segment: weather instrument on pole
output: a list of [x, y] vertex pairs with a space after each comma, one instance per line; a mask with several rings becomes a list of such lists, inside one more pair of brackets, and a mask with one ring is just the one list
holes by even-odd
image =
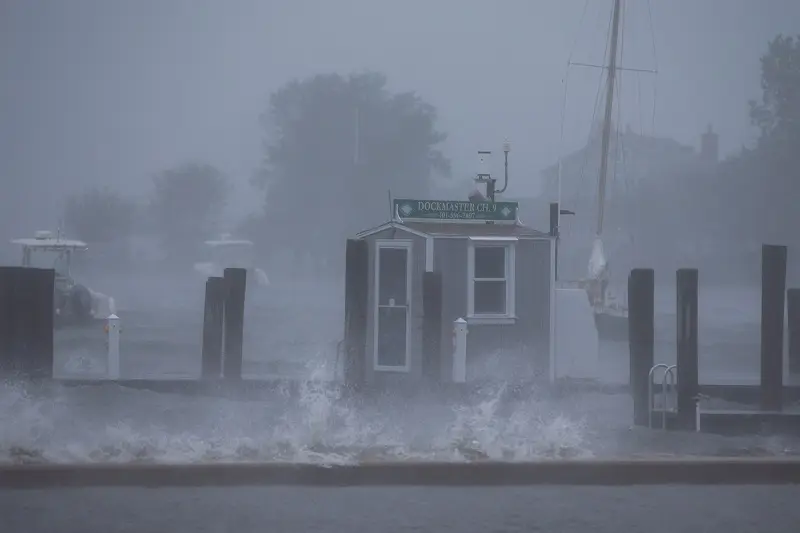
[[502, 189], [496, 190], [496, 178], [491, 177], [491, 156], [492, 152], [484, 150], [478, 151], [479, 163], [479, 170], [475, 179], [475, 183], [482, 183], [486, 185], [486, 192], [485, 196], [488, 201], [494, 202], [496, 194], [505, 192], [508, 186], [508, 155], [510, 151], [510, 143], [506, 140], [503, 144], [504, 160], [504, 185]]

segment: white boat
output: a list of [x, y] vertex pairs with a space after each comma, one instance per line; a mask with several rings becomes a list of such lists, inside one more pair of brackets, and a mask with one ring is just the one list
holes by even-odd
[[[231, 238], [230, 234], [226, 233], [221, 235], [219, 239], [204, 241], [208, 251], [208, 257], [206, 261], [194, 263], [194, 270], [206, 278], [211, 277], [222, 277], [226, 268], [245, 268], [248, 272], [248, 287], [266, 287], [271, 284], [265, 270], [254, 266], [254, 243], [249, 240]], [[255, 280], [254, 284], [249, 280]]]
[[114, 299], [75, 281], [71, 273], [71, 262], [74, 253], [88, 251], [88, 246], [84, 241], [65, 239], [54, 235], [49, 231], [38, 231], [33, 238], [23, 238], [10, 241], [22, 247], [22, 258], [21, 265], [25, 267], [51, 268], [55, 270], [54, 312], [57, 324], [79, 324], [94, 320], [106, 320], [109, 315], [117, 313]]

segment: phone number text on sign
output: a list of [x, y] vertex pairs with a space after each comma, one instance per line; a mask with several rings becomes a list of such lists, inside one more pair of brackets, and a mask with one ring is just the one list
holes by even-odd
[[441, 219], [475, 219], [475, 212], [440, 212], [437, 216]]

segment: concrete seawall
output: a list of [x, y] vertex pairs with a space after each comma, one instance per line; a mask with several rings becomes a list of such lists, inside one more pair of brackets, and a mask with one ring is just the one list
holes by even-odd
[[186, 464], [12, 465], [0, 467], [0, 488], [39, 488], [111, 486], [124, 487], [283, 486], [494, 486], [581, 485], [610, 486], [683, 484], [704, 485], [751, 485], [800, 484], [800, 459], [742, 459], [688, 459], [605, 461], [583, 460], [528, 462], [522, 463], [502, 462], [450, 463], [417, 462], [379, 463], [351, 465], [317, 465], [284, 463]]

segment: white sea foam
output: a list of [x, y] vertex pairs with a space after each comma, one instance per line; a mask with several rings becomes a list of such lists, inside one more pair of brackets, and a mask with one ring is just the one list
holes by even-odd
[[[59, 387], [44, 389], [19, 383], [0, 384], [0, 462], [166, 462], [237, 461], [342, 462], [381, 460], [465, 460], [488, 459], [521, 460], [536, 458], [591, 455], [584, 441], [583, 425], [532, 400], [502, 406], [503, 387], [487, 392], [473, 403], [446, 405], [423, 399], [396, 404], [388, 397], [357, 407], [315, 376], [299, 385], [299, 395], [279, 391], [260, 400], [238, 400], [159, 393], [126, 389], [112, 384], [77, 387]], [[315, 373], [321, 374], [329, 372], [321, 366]]]

